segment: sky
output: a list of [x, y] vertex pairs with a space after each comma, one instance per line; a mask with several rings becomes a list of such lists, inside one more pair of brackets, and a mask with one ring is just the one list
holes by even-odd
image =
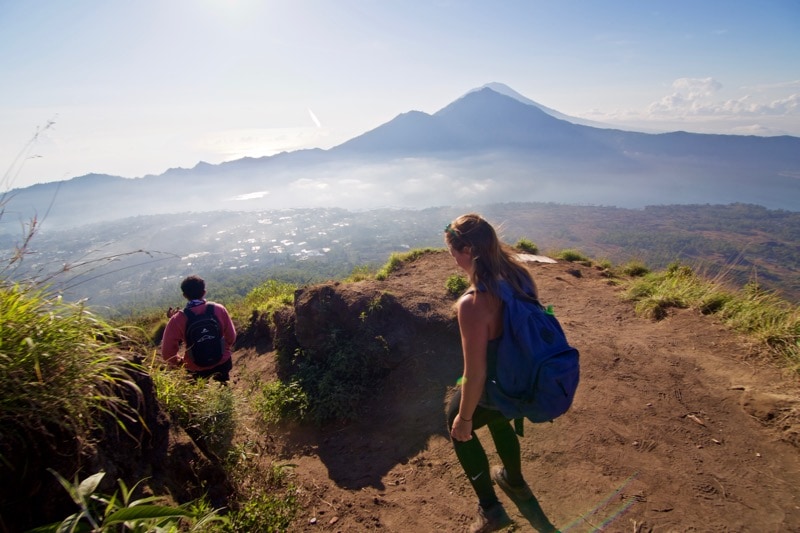
[[96, 173], [132, 178], [160, 174], [167, 170], [310, 148], [331, 148], [412, 110], [433, 114], [471, 90], [493, 82], [505, 84], [527, 98], [565, 114], [636, 131], [688, 131], [707, 133], [800, 136], [800, 1], [594, 0], [141, 0], [0, 0], [0, 191]]

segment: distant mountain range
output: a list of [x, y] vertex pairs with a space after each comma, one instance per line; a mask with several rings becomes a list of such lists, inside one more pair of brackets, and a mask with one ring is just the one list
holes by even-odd
[[470, 92], [432, 115], [413, 110], [329, 150], [302, 150], [259, 158], [245, 158], [216, 165], [201, 163], [190, 169], [171, 169], [162, 174], [134, 179], [94, 174], [14, 190], [0, 228], [0, 232], [19, 231], [18, 220], [47, 213], [47, 226], [61, 228], [140, 215], [227, 210], [245, 211], [297, 207], [339, 207], [356, 210], [383, 207], [420, 208], [443, 205], [470, 205], [514, 201], [626, 207], [631, 208], [667, 204], [757, 204], [771, 209], [800, 210], [800, 138], [697, 134], [684, 132], [653, 134], [618, 130], [599, 124], [587, 124], [530, 101], [502, 84], [492, 84]]

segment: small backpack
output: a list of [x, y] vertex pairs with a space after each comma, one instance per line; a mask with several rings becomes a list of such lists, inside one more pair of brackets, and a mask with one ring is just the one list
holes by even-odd
[[507, 282], [501, 281], [499, 285], [503, 308], [503, 333], [498, 344], [496, 364], [487, 368], [486, 394], [491, 405], [509, 419], [515, 419], [515, 426], [518, 434], [522, 435], [522, 419], [526, 418], [535, 423], [551, 421], [566, 412], [572, 404], [579, 382], [579, 351], [568, 344], [564, 331], [552, 311], [552, 307], [545, 308], [532, 297], [526, 299], [517, 294]]
[[188, 306], [182, 311], [187, 316], [186, 335], [186, 354], [199, 368], [215, 366], [222, 358], [224, 349], [224, 340], [219, 323], [215, 315], [215, 305], [207, 302], [205, 312], [201, 314], [194, 314]]

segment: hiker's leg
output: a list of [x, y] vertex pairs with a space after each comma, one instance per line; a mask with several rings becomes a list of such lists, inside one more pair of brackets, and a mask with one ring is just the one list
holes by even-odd
[[232, 370], [232, 359], [228, 359], [226, 362], [212, 369], [211, 373], [214, 380], [219, 382], [226, 385], [229, 380], [230, 371]]
[[[468, 441], [459, 441], [452, 439], [456, 455], [477, 495], [481, 506], [487, 508], [496, 503], [498, 500], [492, 483], [487, 455], [474, 430], [486, 424], [497, 416], [496, 412], [478, 406], [473, 415], [473, 427], [472, 438]], [[452, 399], [447, 409], [447, 419], [448, 435], [459, 409], [461, 394], [459, 389]]]
[[524, 481], [521, 470], [521, 465], [520, 446], [518, 437], [512, 426], [511, 421], [503, 418], [491, 420], [488, 424], [488, 427], [494, 441], [496, 449], [505, 469], [508, 482], [513, 485], [522, 485]]
[[211, 379], [223, 383], [223, 384], [229, 381], [229, 374], [232, 368], [232, 358], [223, 363], [218, 366], [209, 369], [194, 371], [189, 371], [190, 375], [195, 379], [201, 378], [206, 379]]

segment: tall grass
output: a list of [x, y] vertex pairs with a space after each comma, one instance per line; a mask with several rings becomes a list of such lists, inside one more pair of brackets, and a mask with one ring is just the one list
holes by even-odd
[[626, 294], [627, 298], [636, 302], [637, 313], [657, 319], [666, 317], [669, 308], [695, 308], [705, 314], [713, 314], [732, 329], [746, 334], [764, 346], [781, 362], [800, 374], [800, 307], [788, 303], [773, 292], [765, 291], [753, 282], [739, 291], [728, 290], [721, 278], [706, 279], [687, 266], [675, 263], [663, 271], [647, 274], [631, 284]]
[[252, 289], [244, 298], [244, 306], [248, 309], [269, 313], [273, 312], [276, 308], [294, 304], [294, 293], [297, 287], [293, 284], [270, 279]]
[[0, 440], [0, 457], [5, 461], [9, 450], [19, 447], [35, 449], [44, 436], [69, 435], [88, 446], [91, 432], [100, 427], [103, 415], [109, 415], [123, 430], [129, 420], [139, 420], [136, 409], [122, 398], [124, 389], [141, 398], [141, 392], [130, 374], [139, 369], [109, 342], [119, 333], [80, 305], [63, 303], [58, 297], [49, 297], [29, 286], [0, 284], [0, 426], [2, 433]]
[[425, 248], [423, 249], [414, 249], [404, 253], [392, 253], [387, 261], [378, 271], [375, 276], [375, 279], [382, 281], [387, 279], [390, 274], [398, 269], [405, 262], [411, 262], [417, 259], [427, 253], [437, 251], [432, 248]]
[[154, 365], [150, 370], [159, 403], [172, 417], [205, 451], [217, 457], [224, 457], [228, 454], [237, 422], [236, 401], [232, 389], [217, 382], [202, 379], [194, 380], [182, 369], [172, 370]]

